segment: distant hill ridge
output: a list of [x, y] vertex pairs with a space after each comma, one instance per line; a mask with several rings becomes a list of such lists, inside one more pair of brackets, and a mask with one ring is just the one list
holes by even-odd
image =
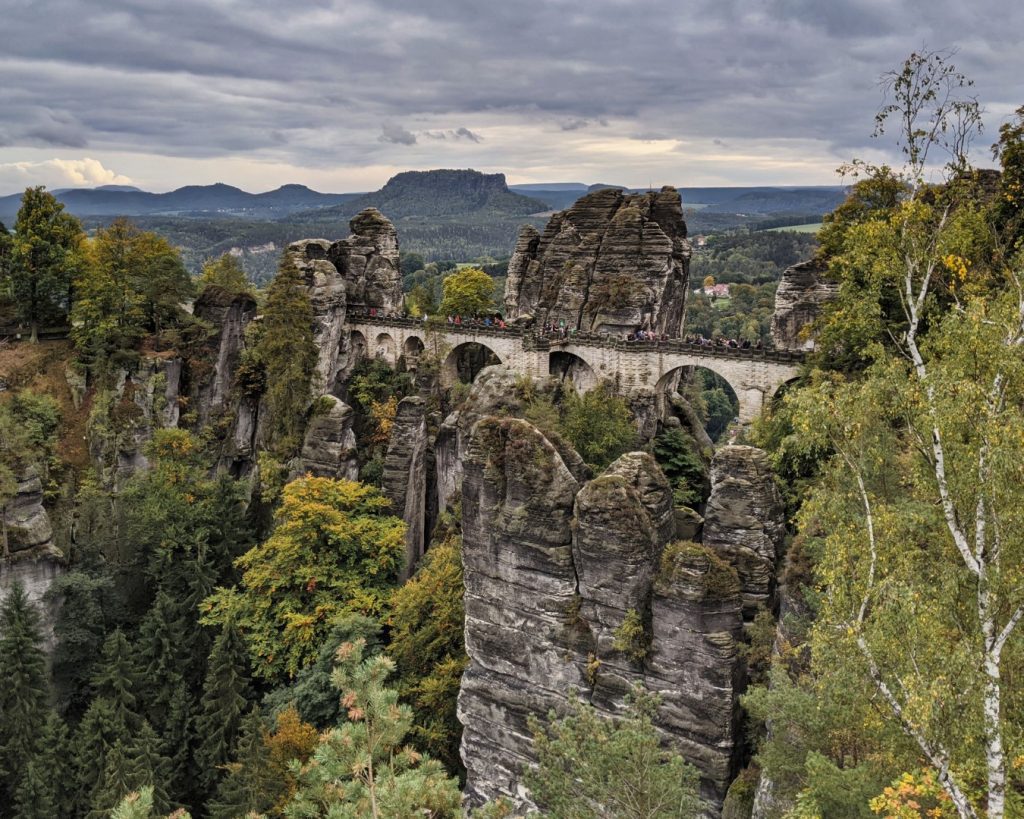
[[[324, 194], [299, 184], [288, 184], [271, 191], [254, 194], [223, 183], [210, 185], [190, 185], [165, 193], [151, 193], [128, 186], [103, 186], [96, 188], [60, 189], [53, 192], [70, 212], [78, 216], [203, 215], [220, 214], [265, 219], [277, 219], [295, 212], [334, 205], [359, 196], [359, 194]], [[0, 197], [0, 221], [11, 224], [20, 206], [21, 193]]]
[[327, 221], [354, 214], [367, 207], [375, 207], [393, 221], [414, 217], [495, 216], [523, 216], [549, 210], [545, 201], [508, 190], [504, 173], [487, 174], [474, 170], [439, 169], [426, 171], [406, 171], [394, 176], [378, 191], [360, 196], [339, 205], [296, 215], [294, 220], [316, 222]]

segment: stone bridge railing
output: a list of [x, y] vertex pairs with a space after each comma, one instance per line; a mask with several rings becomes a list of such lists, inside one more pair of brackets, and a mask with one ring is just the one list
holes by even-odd
[[502, 338], [514, 337], [522, 339], [523, 348], [532, 350], [559, 349], [567, 345], [622, 350], [630, 352], [675, 353], [774, 362], [792, 365], [803, 362], [805, 352], [759, 348], [738, 348], [721, 345], [695, 343], [676, 338], [642, 341], [631, 341], [607, 334], [577, 332], [565, 337], [559, 335], [538, 333], [529, 328], [508, 325], [505, 329], [469, 322], [458, 325], [412, 318], [361, 315], [349, 318], [348, 323], [354, 328], [360, 325], [371, 326], [388, 326], [423, 332], [432, 332], [455, 336], [480, 335]]

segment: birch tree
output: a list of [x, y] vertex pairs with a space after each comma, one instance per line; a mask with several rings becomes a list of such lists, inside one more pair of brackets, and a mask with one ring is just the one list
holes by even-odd
[[[968, 149], [981, 117], [967, 80], [940, 54], [911, 55], [902, 69], [883, 78], [892, 101], [879, 112], [877, 134], [896, 122], [906, 164], [901, 173], [907, 192], [887, 216], [852, 228], [832, 261], [836, 271], [853, 269], [876, 282], [876, 292], [894, 298], [896, 320], [878, 324], [885, 332], [859, 352], [871, 364], [855, 378], [819, 373], [815, 383], [792, 398], [798, 432], [835, 455], [800, 514], [800, 528], [824, 532], [818, 574], [823, 600], [812, 642], [818, 663], [854, 664], [870, 684], [882, 713], [905, 737], [913, 753], [935, 776], [960, 818], [1019, 816], [1020, 802], [1008, 804], [1008, 757], [1022, 762], [1021, 622], [1024, 610], [1024, 256], [996, 227], [995, 208], [968, 163]], [[945, 160], [943, 174], [936, 175], [937, 154]], [[869, 174], [882, 170], [859, 166]]]

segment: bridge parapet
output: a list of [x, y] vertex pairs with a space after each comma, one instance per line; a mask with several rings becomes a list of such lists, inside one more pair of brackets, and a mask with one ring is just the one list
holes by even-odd
[[467, 322], [459, 325], [435, 322], [426, 322], [421, 319], [390, 316], [359, 316], [348, 320], [351, 326], [387, 326], [456, 336], [481, 335], [502, 338], [514, 337], [521, 338], [525, 349], [537, 350], [554, 349], [566, 346], [597, 347], [634, 352], [684, 353], [693, 355], [758, 360], [798, 365], [806, 357], [803, 351], [745, 348], [688, 342], [683, 339], [630, 340], [605, 334], [575, 333], [567, 337], [533, 332], [514, 326], [502, 328]]

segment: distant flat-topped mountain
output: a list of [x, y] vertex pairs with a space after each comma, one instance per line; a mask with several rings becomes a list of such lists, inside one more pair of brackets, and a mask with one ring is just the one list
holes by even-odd
[[510, 191], [503, 174], [485, 174], [471, 169], [463, 170], [440, 169], [436, 170], [403, 172], [391, 178], [381, 190], [363, 195], [335, 206], [297, 215], [296, 220], [319, 222], [351, 216], [367, 207], [375, 207], [393, 221], [414, 217], [511, 216], [523, 216], [548, 210], [547, 204], [541, 200]]
[[[290, 184], [268, 192], [253, 194], [229, 185], [219, 183], [205, 186], [189, 185], [167, 193], [150, 193], [131, 186], [107, 185], [95, 188], [61, 189], [53, 192], [64, 203], [68, 211], [79, 217], [108, 216], [175, 215], [208, 217], [214, 215], [244, 217], [256, 219], [277, 219], [295, 212], [334, 205], [359, 196], [359, 194], [327, 194], [316, 192], [302, 185]], [[20, 205], [21, 194], [0, 197], [0, 221], [12, 223]]]

